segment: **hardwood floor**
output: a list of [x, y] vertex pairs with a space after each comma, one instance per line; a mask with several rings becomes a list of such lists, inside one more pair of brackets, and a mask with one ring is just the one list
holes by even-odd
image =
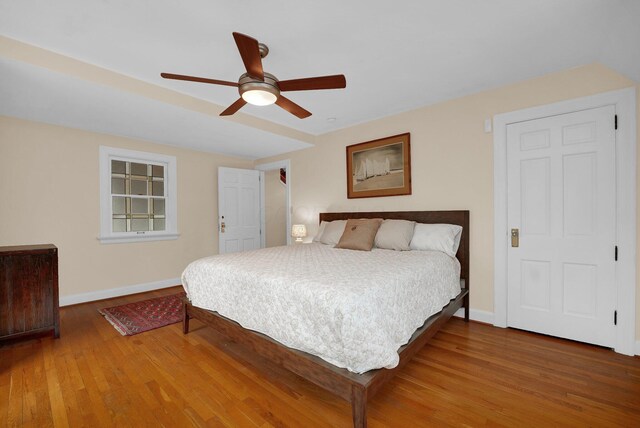
[[[58, 341], [48, 338], [0, 347], [0, 426], [71, 427], [127, 426], [136, 427], [242, 426], [277, 427], [350, 427], [352, 411], [347, 403], [290, 373], [271, 366], [193, 320], [191, 333], [183, 336], [180, 323], [131, 337], [122, 336], [96, 312], [101, 308], [177, 292], [179, 287], [144, 294], [61, 308], [61, 337]], [[640, 358], [623, 356], [605, 349], [509, 329], [504, 329], [453, 319], [405, 368], [374, 397], [369, 406], [369, 426], [419, 427], [446, 426], [536, 427], [559, 426], [640, 426]]]

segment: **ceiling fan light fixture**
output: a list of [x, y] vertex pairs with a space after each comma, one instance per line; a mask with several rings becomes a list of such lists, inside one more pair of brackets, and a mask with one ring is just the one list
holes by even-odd
[[239, 92], [241, 96], [247, 103], [258, 106], [264, 106], [274, 104], [280, 95], [280, 91], [277, 85], [277, 79], [272, 75], [268, 73], [264, 73], [264, 80], [259, 80], [250, 76], [247, 72], [240, 77], [239, 84]]
[[266, 57], [269, 51], [268, 47], [249, 36], [233, 31], [233, 37], [247, 72], [242, 74], [237, 83], [233, 82], [186, 75], [181, 75], [170, 73], [160, 73], [163, 78], [237, 87], [241, 97], [221, 112], [219, 116], [229, 116], [234, 114], [240, 109], [247, 104], [259, 106], [267, 106], [275, 103], [284, 110], [301, 119], [309, 117], [313, 114], [281, 94], [281, 92], [332, 89], [341, 89], [346, 87], [346, 80], [344, 75], [323, 76], [280, 81], [273, 75], [264, 71], [261, 60]]

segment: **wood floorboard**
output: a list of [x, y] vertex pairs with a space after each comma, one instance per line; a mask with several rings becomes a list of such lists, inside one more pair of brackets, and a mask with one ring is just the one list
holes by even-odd
[[[183, 335], [179, 324], [124, 338], [97, 313], [98, 309], [174, 293], [181, 289], [177, 287], [158, 291], [61, 308], [61, 339], [45, 338], [0, 346], [0, 427], [276, 427], [350, 427], [351, 411], [348, 403], [289, 372], [273, 365], [193, 319], [191, 333]], [[629, 427], [640, 426], [640, 357], [627, 357], [602, 348], [511, 329], [505, 329], [453, 319], [369, 402], [369, 427], [537, 427], [556, 426]]]

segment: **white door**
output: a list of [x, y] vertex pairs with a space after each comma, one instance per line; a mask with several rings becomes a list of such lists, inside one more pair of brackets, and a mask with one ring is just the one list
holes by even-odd
[[261, 246], [260, 231], [260, 171], [231, 168], [219, 167], [218, 174], [218, 203], [219, 249], [220, 254], [259, 249]]
[[510, 246], [508, 252], [508, 300], [507, 321], [509, 326], [565, 338], [611, 347], [615, 344], [614, 316], [616, 297], [615, 279], [616, 211], [614, 106], [598, 108], [507, 125], [508, 222], [511, 233], [519, 231], [519, 247]]

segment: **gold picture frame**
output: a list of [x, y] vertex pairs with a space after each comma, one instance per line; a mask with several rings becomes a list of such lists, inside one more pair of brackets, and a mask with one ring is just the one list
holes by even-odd
[[411, 195], [410, 132], [357, 144], [346, 147], [347, 165], [347, 195], [349, 199], [375, 197], [406, 195]]

